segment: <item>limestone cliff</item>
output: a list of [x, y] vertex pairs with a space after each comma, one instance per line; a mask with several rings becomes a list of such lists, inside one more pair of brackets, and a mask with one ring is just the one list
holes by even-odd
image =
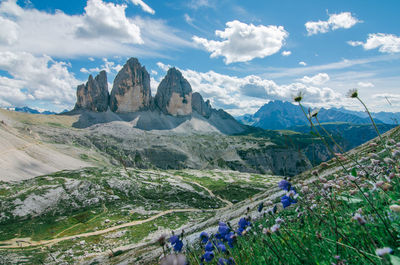
[[90, 75], [86, 84], [82, 84], [77, 87], [77, 101], [75, 107], [76, 111], [82, 109], [100, 112], [103, 112], [107, 110], [109, 103], [109, 96], [107, 78], [105, 71], [101, 71], [94, 79], [92, 75]]
[[192, 89], [189, 83], [182, 75], [180, 71], [175, 68], [172, 68], [168, 70], [167, 74], [164, 78], [159, 85], [155, 99], [155, 105], [165, 114], [169, 114], [175, 116], [179, 116], [190, 115], [192, 112]]
[[151, 100], [150, 80], [150, 76], [144, 66], [143, 68], [136, 58], [130, 58], [117, 75], [114, 81], [112, 91], [110, 97], [110, 109], [115, 112], [124, 113], [134, 112], [140, 110], [145, 110], [149, 108]]

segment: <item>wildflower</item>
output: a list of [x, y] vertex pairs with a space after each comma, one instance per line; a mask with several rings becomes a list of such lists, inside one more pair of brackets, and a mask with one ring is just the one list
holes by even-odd
[[171, 254], [164, 257], [160, 260], [160, 264], [163, 265], [186, 265], [187, 263], [187, 261], [185, 255], [181, 254]]
[[180, 240], [178, 236], [174, 235], [170, 237], [169, 241], [173, 247], [174, 251], [179, 252], [181, 251], [183, 246], [183, 242]]
[[317, 108], [313, 110], [310, 114], [311, 117], [316, 117], [318, 114], [320, 110], [320, 108]]
[[302, 100], [304, 96], [304, 92], [300, 91], [293, 97], [293, 98], [295, 102], [301, 102], [301, 100]]
[[157, 242], [158, 242], [160, 246], [164, 246], [166, 243], [166, 236], [167, 235], [163, 234], [158, 238]]
[[385, 157], [384, 160], [385, 163], [388, 164], [393, 164], [396, 162], [394, 160], [388, 157]]
[[213, 244], [209, 241], [208, 242], [205, 246], [205, 251], [212, 251], [214, 248]]
[[281, 197], [281, 202], [283, 206], [283, 208], [285, 208], [291, 205], [292, 204], [296, 203], [297, 201], [286, 195], [285, 195]]
[[392, 190], [392, 188], [393, 188], [391, 184], [387, 183], [385, 183], [382, 187], [383, 190], [385, 191]]
[[283, 219], [282, 219], [279, 217], [278, 216], [275, 220], [276, 225], [277, 224], [280, 224], [284, 222]]
[[356, 179], [354, 176], [350, 175], [348, 175], [347, 178], [351, 181], [355, 181]]
[[328, 181], [323, 177], [319, 177], [319, 181], [322, 183], [326, 183]]
[[204, 255], [203, 256], [206, 262], [211, 262], [214, 257], [214, 252], [212, 251], [206, 251]]
[[262, 233], [266, 235], [269, 234], [271, 234], [271, 230], [268, 228], [263, 228]]
[[397, 149], [392, 152], [392, 156], [395, 160], [396, 159], [400, 158], [400, 150]]
[[309, 187], [307, 186], [303, 186], [301, 190], [302, 193], [307, 193], [309, 191]]
[[391, 254], [393, 251], [392, 249], [388, 247], [383, 247], [385, 248], [376, 249], [376, 255], [381, 256], [383, 256], [387, 254]]
[[351, 98], [357, 98], [358, 96], [358, 91], [355, 87], [354, 89], [350, 89], [347, 93], [347, 96]]
[[324, 162], [323, 162], [319, 165], [323, 168], [327, 168], [329, 166], [328, 163]]
[[351, 218], [354, 220], [358, 221], [359, 224], [362, 225], [366, 224], [366, 221], [364, 217], [359, 213], [355, 213], [353, 217]]
[[221, 241], [217, 246], [218, 250], [221, 252], [225, 253], [227, 250], [225, 244], [224, 245]]
[[395, 212], [400, 212], [400, 205], [395, 204], [393, 205], [392, 205], [388, 208], [391, 208], [389, 209]]
[[264, 206], [262, 201], [258, 206], [258, 212], [261, 212]]
[[289, 183], [287, 180], [281, 180], [278, 185], [280, 189], [281, 188], [283, 190], [289, 191], [291, 187], [290, 181]]
[[203, 232], [200, 234], [200, 238], [202, 243], [206, 243], [209, 239], [209, 235], [205, 232]]
[[373, 142], [371, 142], [370, 144], [369, 142], [369, 147], [377, 147], [378, 146], [377, 143]]
[[272, 229], [270, 229], [272, 233], [274, 233], [278, 231], [279, 231], [280, 227], [280, 225], [279, 224], [275, 224], [270, 228]]
[[313, 176], [318, 176], [318, 170], [313, 170], [312, 173]]

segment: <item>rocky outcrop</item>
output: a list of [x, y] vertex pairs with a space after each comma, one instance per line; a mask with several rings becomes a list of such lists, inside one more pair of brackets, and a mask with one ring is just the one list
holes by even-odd
[[109, 104], [109, 96], [107, 78], [105, 71], [101, 71], [94, 79], [92, 75], [90, 75], [86, 84], [82, 84], [77, 87], [77, 101], [75, 107], [76, 110], [84, 109], [99, 112], [106, 112]]
[[114, 82], [110, 98], [110, 109], [115, 112], [124, 113], [135, 112], [141, 110], [147, 110], [150, 106], [151, 99], [150, 80], [150, 76], [144, 66], [143, 68], [136, 58], [130, 58], [117, 75]]
[[205, 103], [202, 96], [197, 92], [196, 92], [192, 94], [192, 107], [193, 111], [197, 111], [196, 112], [204, 117], [209, 118], [211, 114], [212, 110], [212, 108], [210, 104], [210, 102], [208, 99]]
[[165, 114], [169, 114], [175, 116], [179, 116], [190, 115], [192, 112], [192, 89], [188, 81], [183, 77], [181, 72], [175, 68], [172, 68], [168, 70], [166, 77], [161, 81], [158, 88], [156, 96], [154, 101], [156, 106]]

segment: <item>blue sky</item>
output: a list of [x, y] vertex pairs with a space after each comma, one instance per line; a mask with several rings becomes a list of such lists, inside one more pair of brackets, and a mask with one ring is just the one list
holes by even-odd
[[27, 0], [23, 1], [1, 0], [0, 6], [0, 107], [27, 106], [58, 111], [72, 108], [75, 101], [76, 86], [86, 81], [89, 74], [96, 74], [103, 69], [107, 70], [110, 87], [117, 72], [129, 57], [137, 57], [151, 74], [152, 94], [155, 95], [157, 86], [170, 65], [179, 68], [191, 84], [194, 91], [198, 91], [216, 107], [224, 109], [234, 115], [253, 113], [262, 105], [273, 99], [288, 100], [299, 91], [305, 92], [305, 102], [313, 106], [361, 109], [357, 103], [345, 97], [347, 90], [356, 87], [373, 111], [400, 111], [400, 23], [398, 17], [400, 2], [395, 0], [379, 1], [366, 0], [362, 1], [297, 1], [291, 0], [267, 1], [201, 0], [193, 1], [119, 0], [77, 0], [63, 1]]

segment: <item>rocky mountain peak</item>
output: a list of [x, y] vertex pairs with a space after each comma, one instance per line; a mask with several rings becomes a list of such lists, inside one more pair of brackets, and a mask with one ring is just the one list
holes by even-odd
[[212, 110], [212, 108], [209, 100], [208, 99], [205, 103], [200, 93], [196, 92], [195, 91], [192, 95], [192, 107], [193, 111], [195, 111], [199, 114], [207, 118], [209, 118], [211, 114]]
[[108, 89], [107, 76], [105, 71], [101, 71], [94, 79], [92, 75], [90, 75], [86, 84], [82, 84], [77, 87], [77, 101], [75, 107], [78, 111], [79, 109], [83, 109], [100, 112], [104, 112], [108, 109], [109, 101], [109, 94]]
[[181, 116], [188, 115], [192, 113], [192, 89], [188, 81], [184, 78], [182, 74], [178, 69], [174, 68], [170, 68], [167, 73], [163, 80], [159, 84], [155, 98], [155, 104], [163, 113], [168, 114], [175, 116]]
[[150, 76], [144, 66], [142, 67], [137, 58], [130, 58], [118, 73], [114, 80], [114, 82], [110, 97], [110, 107], [112, 111], [122, 113], [134, 112], [140, 110], [144, 110], [149, 108], [151, 101]]

